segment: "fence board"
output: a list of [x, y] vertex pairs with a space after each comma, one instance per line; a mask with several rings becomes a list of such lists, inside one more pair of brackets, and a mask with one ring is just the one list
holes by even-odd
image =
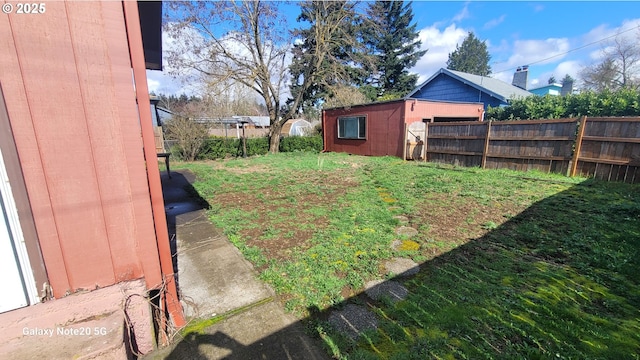
[[427, 153], [427, 161], [431, 162], [449, 164], [456, 166], [469, 167], [477, 167], [481, 166], [481, 155], [466, 155], [456, 154], [434, 153]]

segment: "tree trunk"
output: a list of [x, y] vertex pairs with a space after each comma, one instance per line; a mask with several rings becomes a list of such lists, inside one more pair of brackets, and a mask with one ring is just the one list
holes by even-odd
[[282, 128], [282, 124], [281, 121], [276, 121], [270, 126], [269, 133], [269, 152], [274, 154], [279, 152], [280, 134]]

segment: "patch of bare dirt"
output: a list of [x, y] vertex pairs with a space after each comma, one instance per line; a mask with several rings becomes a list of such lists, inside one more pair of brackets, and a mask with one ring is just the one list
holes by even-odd
[[[526, 208], [510, 202], [494, 202], [489, 205], [484, 205], [471, 198], [458, 196], [454, 194], [429, 194], [417, 212], [409, 217], [410, 226], [420, 229], [422, 237], [437, 242], [451, 244], [451, 247], [460, 245], [481, 237], [508, 221], [510, 216], [514, 216]], [[443, 249], [430, 248], [431, 255], [435, 256], [441, 254]]]
[[330, 220], [317, 209], [324, 209], [328, 213], [336, 204], [338, 199], [357, 184], [354, 178], [347, 179], [337, 174], [333, 174], [321, 172], [312, 172], [303, 174], [293, 174], [290, 180], [306, 184], [310, 187], [318, 185], [313, 191], [301, 191], [294, 195], [286, 193], [284, 189], [274, 188], [264, 189], [258, 192], [236, 193], [222, 193], [216, 195], [215, 201], [224, 208], [237, 208], [249, 213], [255, 213], [255, 217], [251, 218], [252, 226], [240, 231], [240, 235], [245, 239], [248, 246], [254, 246], [260, 248], [265, 256], [271, 259], [282, 260], [290, 258], [294, 251], [303, 251], [312, 246], [310, 240], [316, 232], [327, 227]]
[[225, 166], [225, 161], [211, 162], [212, 167], [217, 170], [224, 170], [234, 174], [264, 173], [270, 170], [268, 166], [264, 165], [252, 165], [246, 164], [242, 166]]

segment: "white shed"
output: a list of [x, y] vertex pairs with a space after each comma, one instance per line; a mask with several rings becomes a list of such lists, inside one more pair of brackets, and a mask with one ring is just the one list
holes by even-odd
[[313, 127], [309, 122], [303, 119], [291, 119], [284, 123], [281, 131], [281, 135], [290, 136], [303, 136], [311, 134]]

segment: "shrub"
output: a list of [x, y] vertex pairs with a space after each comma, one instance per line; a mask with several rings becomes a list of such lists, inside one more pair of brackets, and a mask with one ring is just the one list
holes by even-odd
[[[242, 139], [217, 137], [206, 139], [199, 154], [198, 159], [204, 159], [211, 160], [224, 158], [228, 156], [235, 157], [241, 157], [243, 153]], [[247, 156], [262, 155], [268, 153], [268, 138], [264, 137], [258, 138], [246, 138]]]
[[218, 138], [216, 137], [207, 139], [204, 143], [201, 151], [199, 155], [199, 159], [206, 159], [211, 160], [224, 158], [228, 156], [237, 156], [238, 148], [240, 144], [240, 140], [232, 138]]
[[[268, 154], [269, 146], [269, 141], [268, 137], [261, 137], [257, 138], [248, 138], [246, 142], [247, 152], [247, 156], [262, 155]], [[242, 156], [242, 142], [240, 139], [239, 152], [239, 156]]]
[[280, 142], [280, 146], [279, 150], [282, 152], [290, 152], [301, 151], [318, 152], [322, 151], [323, 147], [323, 141], [322, 136], [318, 135], [313, 136], [298, 136], [284, 137]]
[[171, 152], [176, 153], [177, 157], [186, 161], [192, 161], [199, 157], [199, 154], [204, 142], [206, 141], [208, 130], [207, 124], [200, 123], [196, 122], [191, 119], [182, 117], [174, 117], [165, 124], [166, 138], [169, 140], [177, 140], [177, 148], [172, 147]]

